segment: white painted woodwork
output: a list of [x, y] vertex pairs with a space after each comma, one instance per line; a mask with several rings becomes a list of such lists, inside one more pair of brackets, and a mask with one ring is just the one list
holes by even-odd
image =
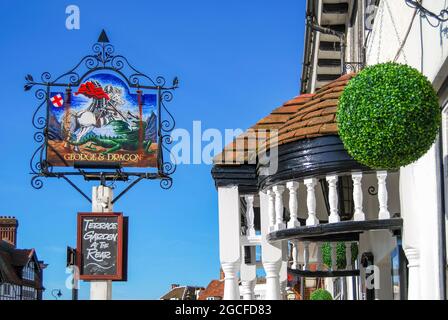
[[274, 192], [270, 189], [267, 190], [268, 202], [268, 208], [269, 226], [269, 230], [272, 231], [274, 230], [275, 220], [275, 196]]
[[298, 200], [297, 193], [298, 195], [299, 182], [293, 181], [289, 181], [291, 182], [287, 182], [286, 187], [288, 188], [289, 192], [289, 203], [290, 219], [288, 222], [287, 227], [290, 228], [295, 228], [300, 226], [300, 224], [298, 220]]
[[309, 268], [310, 252], [309, 247], [309, 243], [310, 242], [306, 241], [304, 243], [304, 261], [303, 270], [308, 270]]
[[275, 230], [281, 230], [286, 228], [283, 218], [284, 205], [283, 204], [283, 193], [285, 189], [285, 187], [281, 185], [273, 186], [273, 190], [275, 194], [275, 213], [276, 219], [275, 226]]
[[408, 300], [420, 300], [420, 257], [419, 252], [416, 248], [412, 248], [408, 247], [408, 248], [404, 249], [406, 257], [408, 261]]
[[316, 243], [317, 250], [316, 257], [316, 266], [318, 271], [324, 270], [323, 269], [323, 264], [322, 247], [322, 243], [318, 242], [319, 243]]
[[381, 219], [390, 219], [390, 213], [388, 210], [388, 198], [386, 182], [387, 175], [387, 171], [378, 171], [377, 173], [378, 185], [378, 194], [379, 208], [380, 206], [378, 218]]
[[293, 262], [291, 266], [292, 269], [299, 269], [299, 241], [297, 240], [292, 240], [292, 260]]
[[352, 173], [353, 187], [353, 191], [354, 211], [354, 215], [353, 219], [356, 221], [364, 221], [365, 219], [365, 214], [363, 210], [363, 197], [361, 179], [362, 181], [362, 173], [360, 172], [355, 172], [357, 173]]
[[241, 294], [243, 298], [243, 300], [254, 300], [254, 295], [255, 281], [242, 281], [241, 284]]
[[281, 260], [277, 261], [263, 262], [263, 266], [265, 270], [266, 276], [266, 300], [281, 300], [281, 291], [279, 277], [279, 273], [281, 268], [282, 262]]
[[[94, 186], [92, 189], [92, 212], [113, 212], [112, 198], [113, 200], [113, 191], [111, 188], [99, 185], [101, 186]], [[112, 281], [108, 280], [104, 280], [102, 281], [90, 281], [90, 300], [112, 300]]]
[[353, 269], [352, 264], [352, 255], [351, 246], [351, 242], [346, 242], [345, 245], [345, 252], [346, 264], [346, 268], [347, 270], [351, 270]]
[[220, 257], [221, 265], [225, 275], [224, 294], [224, 300], [237, 300], [240, 298], [237, 274], [240, 268], [241, 256], [240, 227], [241, 229], [240, 212], [240, 198], [238, 188], [234, 186], [232, 187], [218, 187], [218, 194], [219, 220], [219, 231]]
[[328, 198], [330, 210], [329, 221], [329, 223], [335, 223], [340, 222], [340, 217], [338, 211], [338, 199], [337, 186], [338, 176], [336, 175], [330, 175], [326, 177], [326, 179], [328, 183]]
[[224, 282], [224, 300], [239, 300], [240, 298], [239, 286], [238, 281], [239, 281], [237, 273], [240, 267], [239, 261], [235, 262], [221, 262], [222, 269], [225, 275]]
[[256, 235], [255, 229], [254, 226], [254, 195], [247, 195], [245, 196], [246, 206], [246, 212], [247, 232], [247, 236], [251, 237]]
[[316, 216], [316, 202], [315, 187], [317, 183], [317, 179], [315, 178], [309, 178], [311, 179], [306, 179], [305, 178], [304, 183], [307, 189], [307, 201], [308, 217], [306, 221], [306, 225], [309, 226], [315, 225], [319, 224], [319, 220]]
[[288, 281], [287, 272], [288, 267], [288, 263], [285, 259], [284, 261], [282, 261], [279, 275], [280, 291], [281, 300], [285, 300], [286, 298], [287, 293], [286, 290]]
[[268, 194], [261, 192], [259, 193], [260, 201], [261, 236], [262, 241], [261, 242], [262, 264], [266, 274], [266, 293], [265, 298], [268, 300], [276, 300], [281, 299], [279, 275], [280, 270], [284, 254], [284, 246], [280, 243], [269, 243], [266, 238], [266, 236], [269, 232], [269, 202], [270, 202]]
[[337, 270], [337, 242], [332, 242], [330, 243], [331, 251], [331, 270], [333, 271]]

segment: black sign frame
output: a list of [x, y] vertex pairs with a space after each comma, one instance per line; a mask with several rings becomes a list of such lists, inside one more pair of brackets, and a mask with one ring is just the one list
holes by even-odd
[[[79, 212], [77, 220], [77, 264], [79, 271], [79, 279], [84, 280], [102, 280], [125, 281], [127, 280], [127, 234], [128, 218], [123, 216], [123, 213], [119, 212], [102, 213], [88, 212]], [[99, 218], [97, 217], [115, 218], [118, 224], [117, 233], [117, 242], [115, 258], [115, 262], [116, 266], [114, 274], [87, 274], [83, 273], [84, 269], [84, 252], [85, 248], [83, 246], [83, 223], [86, 218]]]

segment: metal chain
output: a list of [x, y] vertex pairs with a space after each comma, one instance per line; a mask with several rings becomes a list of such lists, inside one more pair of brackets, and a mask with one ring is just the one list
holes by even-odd
[[407, 58], [405, 53], [403, 49], [402, 51], [403, 45], [403, 44], [400, 38], [398, 30], [388, 2], [387, 0], [384, 0], [385, 4], [386, 2], [386, 7], [389, 13], [389, 16], [391, 20], [392, 24], [394, 28], [395, 34], [397, 38], [399, 45], [399, 52], [395, 57], [394, 61], [396, 61], [398, 59], [400, 51], [401, 52], [402, 52], [405, 63], [408, 64]]

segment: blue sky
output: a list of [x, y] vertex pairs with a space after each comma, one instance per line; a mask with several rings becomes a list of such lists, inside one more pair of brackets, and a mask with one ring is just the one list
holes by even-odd
[[[274, 1], [239, 0], [217, 1], [172, 0], [168, 1], [44, 1], [16, 0], [0, 2], [0, 71], [1, 90], [0, 145], [0, 215], [16, 216], [19, 220], [18, 247], [36, 248], [39, 258], [50, 264], [44, 275], [47, 299], [52, 289], [63, 289], [63, 298], [70, 299], [70, 293], [65, 287], [65, 249], [67, 245], [76, 246], [76, 212], [90, 210], [90, 204], [62, 180], [46, 180], [43, 190], [35, 190], [30, 187], [29, 159], [35, 148], [31, 118], [37, 102], [31, 92], [23, 92], [24, 76], [29, 73], [37, 78], [44, 70], [56, 75], [66, 71], [88, 52], [104, 27], [117, 52], [125, 54], [132, 63], [148, 74], [163, 75], [168, 79], [178, 76], [181, 84], [170, 107], [176, 118], [177, 127], [191, 131], [193, 120], [202, 120], [202, 129], [247, 128], [278, 106], [298, 93], [301, 67], [305, 11], [305, 1], [290, 0]], [[171, 283], [206, 286], [210, 280], [219, 277], [219, 265], [217, 195], [208, 165], [181, 165], [174, 176], [174, 187], [163, 191], [155, 181], [142, 182], [115, 205], [115, 211], [122, 211], [130, 217], [129, 262], [128, 282], [114, 284], [113, 297], [117, 299], [157, 299], [168, 290]], [[81, 30], [66, 30], [65, 25], [65, 8], [71, 4], [79, 5], [81, 13]], [[81, 283], [80, 298], [88, 299], [89, 284]], [[89, 194], [91, 185], [84, 183], [84, 188]]]

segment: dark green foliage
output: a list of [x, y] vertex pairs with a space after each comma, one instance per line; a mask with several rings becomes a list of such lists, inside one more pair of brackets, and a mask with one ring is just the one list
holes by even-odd
[[324, 289], [318, 289], [311, 293], [310, 300], [333, 300], [331, 293]]
[[[342, 270], [346, 268], [345, 243], [341, 242], [338, 242], [337, 245], [336, 249], [337, 255], [337, 266], [338, 270]], [[329, 268], [331, 268], [332, 263], [331, 254], [331, 247], [330, 243], [323, 243], [322, 247], [322, 251], [323, 263]], [[355, 260], [356, 260], [358, 253], [358, 247], [356, 243], [352, 243], [351, 247], [352, 259], [352, 264], [353, 266]]]
[[377, 169], [395, 169], [414, 162], [427, 152], [435, 140], [441, 120], [441, 112], [436, 94], [429, 80], [417, 70], [409, 66], [395, 63], [386, 63], [367, 67], [349, 82], [339, 100], [337, 119], [340, 137], [349, 154], [359, 162], [369, 167]]

